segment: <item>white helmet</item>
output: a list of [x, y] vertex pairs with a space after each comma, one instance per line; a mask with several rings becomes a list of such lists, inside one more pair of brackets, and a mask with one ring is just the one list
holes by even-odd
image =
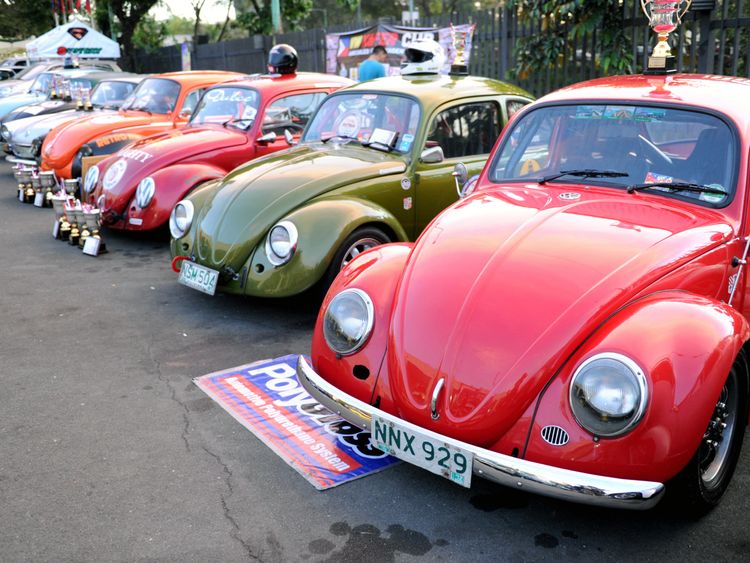
[[412, 43], [409, 43], [406, 47], [404, 53], [406, 59], [401, 65], [401, 75], [422, 74], [435, 74], [439, 73], [445, 63], [445, 55], [442, 47], [434, 39], [420, 39]]

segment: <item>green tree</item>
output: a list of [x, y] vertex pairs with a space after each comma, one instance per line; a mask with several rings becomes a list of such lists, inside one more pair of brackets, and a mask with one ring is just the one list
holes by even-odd
[[136, 49], [142, 49], [150, 53], [156, 52], [162, 45], [163, 41], [167, 35], [167, 27], [164, 21], [157, 21], [152, 17], [147, 15], [141, 19], [136, 28], [133, 38], [133, 44]]
[[[134, 36], [139, 23], [159, 0], [97, 0], [96, 5], [96, 13], [95, 17], [98, 23], [111, 22], [110, 13], [117, 19], [115, 31], [119, 31], [119, 42], [123, 51], [123, 58], [131, 69], [135, 69], [134, 44]], [[109, 30], [111, 25], [107, 23], [102, 29]]]
[[516, 10], [522, 23], [538, 25], [541, 21], [541, 32], [518, 40], [516, 46], [516, 66], [513, 72], [516, 78], [525, 78], [532, 73], [545, 71], [549, 69], [555, 70], [561, 66], [565, 47], [574, 39], [583, 37], [596, 30], [599, 44], [592, 50], [599, 53], [592, 62], [599, 74], [626, 73], [632, 71], [632, 48], [630, 40], [625, 33], [622, 26], [620, 2], [607, 0], [509, 0], [508, 5]]
[[33, 35], [41, 35], [54, 27], [54, 19], [50, 2], [46, 0], [0, 0], [0, 38], [8, 40], [18, 40], [25, 39]]

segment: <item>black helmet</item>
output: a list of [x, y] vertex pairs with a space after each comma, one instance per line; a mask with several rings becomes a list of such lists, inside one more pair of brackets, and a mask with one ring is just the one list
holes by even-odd
[[268, 68], [269, 72], [281, 74], [294, 74], [298, 65], [298, 56], [296, 50], [291, 46], [287, 44], [277, 44], [270, 50], [268, 58]]

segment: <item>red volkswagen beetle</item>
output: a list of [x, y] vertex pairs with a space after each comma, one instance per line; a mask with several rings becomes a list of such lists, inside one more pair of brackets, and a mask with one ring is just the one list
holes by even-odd
[[102, 222], [112, 228], [143, 231], [157, 228], [167, 223], [173, 207], [200, 183], [220, 178], [244, 162], [288, 147], [295, 144], [306, 124], [322, 100], [331, 92], [354, 82], [346, 78], [316, 73], [290, 73], [255, 76], [246, 80], [220, 84], [206, 91], [187, 126], [145, 138], [127, 146], [88, 170], [83, 188], [87, 198], [97, 202], [102, 211]]
[[750, 239], [748, 204], [748, 154], [750, 150], [750, 115], [738, 101], [750, 97], [749, 80], [714, 76], [674, 75], [602, 78], [560, 90], [525, 108], [504, 132], [472, 192], [438, 216], [414, 244], [385, 245], [362, 254], [341, 272], [325, 299], [315, 328], [311, 365], [300, 358], [298, 375], [310, 394], [354, 424], [369, 429], [375, 446], [466, 487], [474, 475], [515, 488], [581, 503], [637, 509], [651, 508], [665, 495], [683, 510], [700, 514], [717, 504], [731, 481], [748, 421], [748, 362], [750, 298], [746, 264]]

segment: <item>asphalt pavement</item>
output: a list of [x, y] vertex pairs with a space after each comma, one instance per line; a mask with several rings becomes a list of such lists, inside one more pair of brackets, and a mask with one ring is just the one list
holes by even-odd
[[110, 253], [94, 258], [50, 237], [54, 213], [15, 201], [15, 183], [8, 165], [1, 164], [0, 175], [0, 561], [320, 561], [343, 562], [396, 561], [537, 561], [575, 559], [582, 561], [747, 561], [750, 545], [750, 440], [746, 435], [744, 453], [732, 485], [720, 507], [698, 522], [678, 520], [659, 510], [641, 513], [596, 509], [531, 496], [476, 480], [469, 491], [406, 463], [320, 493], [192, 383], [193, 377], [257, 360], [308, 351], [317, 307], [302, 300], [271, 301], [223, 296], [210, 297], [179, 285], [170, 268], [166, 241], [104, 232]]

